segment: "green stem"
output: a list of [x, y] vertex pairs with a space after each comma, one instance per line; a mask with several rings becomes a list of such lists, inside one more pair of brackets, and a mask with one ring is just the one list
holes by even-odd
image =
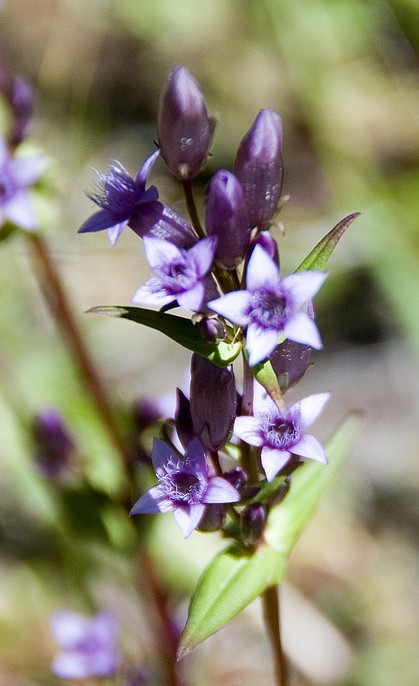
[[281, 638], [280, 620], [279, 591], [277, 586], [271, 586], [265, 590], [262, 596], [263, 611], [266, 628], [270, 640], [274, 658], [276, 682], [277, 686], [287, 686], [288, 682], [287, 673]]
[[199, 238], [204, 238], [205, 234], [200, 222], [199, 216], [197, 210], [193, 193], [192, 184], [191, 180], [187, 179], [182, 181], [183, 189], [188, 213], [193, 227], [196, 233]]

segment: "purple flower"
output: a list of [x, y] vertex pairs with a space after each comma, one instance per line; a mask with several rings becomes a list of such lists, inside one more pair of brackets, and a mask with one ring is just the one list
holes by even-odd
[[159, 481], [158, 485], [152, 488], [141, 497], [131, 510], [130, 514], [153, 514], [172, 511], [183, 536], [187, 538], [198, 525], [204, 513], [206, 504], [237, 502], [240, 498], [236, 489], [223, 478], [209, 475], [205, 451], [199, 439], [195, 437], [189, 444], [183, 460], [175, 451], [160, 439], [154, 439], [152, 459], [154, 468]]
[[169, 240], [174, 243], [183, 247], [192, 245], [196, 240], [190, 227], [184, 219], [169, 207], [158, 201], [158, 192], [155, 186], [146, 187], [147, 178], [155, 161], [159, 154], [158, 150], [147, 158], [141, 167], [134, 180], [124, 167], [117, 162], [111, 165], [110, 170], [107, 174], [98, 172], [99, 180], [99, 192], [89, 194], [90, 199], [101, 209], [85, 221], [79, 229], [79, 233], [93, 232], [107, 230], [109, 239], [113, 246], [116, 242], [124, 229], [127, 225], [140, 236], [152, 235]]
[[117, 639], [117, 622], [115, 616], [110, 612], [104, 611], [91, 618], [71, 611], [62, 611], [54, 614], [51, 619], [52, 631], [55, 639], [63, 651], [55, 657], [52, 663], [52, 671], [56, 676], [66, 679], [80, 679], [92, 677], [107, 677], [112, 675], [117, 671], [119, 664], [119, 654], [116, 643]]
[[4, 139], [0, 138], [0, 226], [9, 221], [25, 230], [34, 230], [39, 226], [29, 194], [29, 189], [39, 178], [45, 166], [45, 159], [39, 156], [26, 158], [11, 157]]
[[156, 276], [150, 279], [136, 291], [132, 299], [132, 303], [144, 305], [162, 307], [175, 300], [183, 307], [195, 312], [200, 312], [207, 299], [208, 282], [207, 277], [213, 263], [216, 244], [216, 238], [208, 237], [199, 241], [188, 250], [180, 249], [168, 241], [146, 236], [144, 242], [145, 253], [149, 263]]
[[244, 191], [251, 226], [261, 226], [271, 220], [276, 211], [282, 188], [283, 176], [282, 151], [282, 124], [279, 115], [271, 109], [264, 109], [259, 112], [251, 128], [241, 142], [237, 154], [233, 171], [241, 183]]
[[292, 456], [313, 459], [326, 464], [327, 459], [323, 448], [317, 439], [310, 434], [305, 433], [306, 429], [312, 424], [319, 415], [331, 394], [327, 392], [309, 396], [294, 404], [288, 406], [282, 413], [269, 398], [265, 407], [261, 412], [255, 412], [255, 416], [243, 416], [236, 419], [234, 432], [239, 438], [253, 446], [261, 447], [261, 462], [268, 481], [272, 481], [276, 475], [288, 462]]
[[158, 133], [161, 155], [171, 172], [180, 179], [192, 179], [200, 172], [206, 162], [215, 124], [213, 120], [208, 116], [204, 96], [198, 83], [184, 67], [176, 67], [171, 72], [166, 87], [161, 96], [158, 120]]
[[35, 458], [40, 471], [53, 479], [64, 479], [70, 474], [73, 461], [75, 454], [75, 444], [59, 412], [54, 408], [44, 408], [36, 417], [32, 429], [36, 450]]
[[208, 303], [208, 307], [241, 327], [247, 327], [246, 342], [250, 367], [258, 364], [270, 355], [278, 344], [288, 339], [320, 349], [322, 345], [317, 327], [305, 310], [305, 306], [319, 289], [327, 276], [326, 272], [314, 271], [295, 273], [281, 279], [279, 268], [276, 264], [260, 245], [256, 245], [249, 260], [246, 275], [246, 290], [234, 291]]

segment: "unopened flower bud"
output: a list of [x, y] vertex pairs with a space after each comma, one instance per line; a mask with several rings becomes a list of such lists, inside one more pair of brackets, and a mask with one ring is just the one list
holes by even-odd
[[201, 519], [198, 528], [200, 531], [209, 532], [215, 531], [221, 529], [225, 521], [226, 517], [226, 505], [217, 503], [215, 504], [207, 504], [202, 518]]
[[236, 488], [239, 493], [242, 493], [247, 484], [248, 478], [246, 472], [240, 467], [236, 467], [224, 473], [224, 478], [234, 487]]
[[242, 515], [242, 532], [243, 540], [246, 545], [254, 545], [260, 540], [266, 523], [267, 515], [267, 511], [264, 505], [255, 503], [249, 506]]
[[215, 342], [218, 340], [223, 340], [226, 335], [226, 329], [223, 323], [220, 318], [216, 317], [203, 317], [196, 325], [203, 339], [209, 342]]
[[243, 189], [237, 177], [230, 172], [220, 169], [214, 174], [208, 187], [205, 215], [205, 222], [208, 235], [216, 235], [218, 240], [215, 258], [227, 269], [235, 269], [245, 257], [249, 242], [251, 230]]
[[[282, 390], [284, 391], [294, 385], [303, 377], [310, 365], [312, 347], [287, 339], [283, 343], [276, 347], [274, 351], [270, 357], [270, 361], [280, 384]], [[309, 317], [314, 321], [314, 311], [312, 303], [310, 302], [306, 305], [305, 310]]]
[[192, 419], [195, 432], [200, 438], [204, 446], [208, 449], [217, 451], [228, 441], [231, 435], [236, 413], [236, 405], [237, 399], [234, 375], [230, 367], [220, 368], [196, 353], [192, 355], [191, 370], [190, 405]]
[[269, 231], [261, 231], [252, 243], [252, 245], [260, 244], [263, 248], [279, 267], [280, 265], [279, 260], [279, 256], [278, 247], [276, 242], [272, 235]]
[[283, 177], [282, 150], [282, 127], [281, 120], [278, 114], [272, 110], [266, 109], [260, 111], [248, 133], [242, 140], [238, 150], [233, 170], [240, 181], [244, 190], [251, 226], [262, 226], [271, 220], [276, 211], [282, 188]]
[[176, 431], [180, 441], [184, 448], [186, 448], [194, 436], [195, 434], [192, 421], [190, 405], [190, 401], [178, 387], [176, 390], [176, 400], [175, 423]]
[[176, 67], [171, 72], [166, 87], [161, 96], [158, 119], [158, 135], [161, 155], [171, 172], [177, 177], [183, 180], [191, 179], [197, 176], [206, 163], [215, 123], [208, 115], [204, 96], [198, 83], [184, 67]]

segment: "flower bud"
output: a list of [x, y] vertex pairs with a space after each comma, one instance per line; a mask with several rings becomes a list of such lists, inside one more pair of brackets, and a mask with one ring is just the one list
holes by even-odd
[[248, 247], [251, 230], [243, 190], [239, 181], [231, 172], [221, 169], [214, 174], [208, 187], [205, 215], [205, 222], [208, 235], [216, 235], [218, 240], [215, 258], [227, 269], [235, 269], [244, 258]]
[[195, 435], [192, 420], [189, 400], [181, 390], [177, 387], [176, 392], [176, 401], [175, 422], [176, 432], [183, 447], [186, 448], [194, 436]]
[[255, 503], [249, 506], [242, 515], [242, 532], [243, 540], [246, 545], [254, 545], [260, 540], [266, 523], [267, 515], [267, 511], [264, 505]]
[[[312, 347], [287, 339], [281, 344], [277, 346], [270, 357], [270, 361], [281, 386], [283, 392], [298, 382], [303, 377], [310, 365]], [[310, 318], [314, 321], [314, 311], [312, 303], [310, 301], [305, 309]]]
[[279, 256], [278, 247], [276, 242], [272, 235], [269, 231], [261, 231], [252, 243], [252, 246], [258, 244], [262, 247], [275, 262], [280, 267]]
[[216, 317], [203, 317], [196, 325], [202, 337], [206, 341], [211, 342], [215, 342], [218, 340], [223, 340], [226, 336], [226, 329], [223, 323], [220, 318]]
[[204, 96], [198, 83], [184, 67], [176, 67], [172, 71], [161, 97], [158, 118], [158, 135], [161, 155], [171, 172], [181, 180], [191, 179], [197, 176], [206, 163], [215, 123], [208, 115]]
[[207, 504], [203, 516], [200, 521], [198, 528], [200, 531], [209, 532], [215, 531], [221, 529], [224, 524], [226, 517], [226, 506], [222, 503], [216, 503], [214, 504]]
[[236, 467], [224, 473], [224, 478], [241, 494], [246, 486], [248, 479], [246, 472], [240, 467]]
[[196, 353], [192, 355], [191, 370], [190, 407], [193, 425], [195, 432], [200, 438], [205, 448], [212, 450], [219, 450], [230, 438], [236, 414], [236, 405], [237, 399], [234, 375], [230, 367], [220, 368]]
[[233, 170], [242, 185], [245, 195], [251, 227], [262, 226], [271, 220], [276, 211], [282, 188], [283, 176], [282, 153], [282, 127], [281, 120], [278, 114], [272, 110], [266, 109], [260, 111], [251, 128], [241, 142], [237, 154]]

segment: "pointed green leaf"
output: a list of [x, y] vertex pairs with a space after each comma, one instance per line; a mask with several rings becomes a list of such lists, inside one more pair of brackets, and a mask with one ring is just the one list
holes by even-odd
[[356, 218], [361, 215], [361, 212], [355, 212], [340, 221], [314, 248], [304, 260], [297, 269], [296, 272], [311, 270], [324, 270], [331, 255], [338, 242], [345, 231]]
[[277, 405], [279, 409], [283, 409], [284, 403], [283, 397], [278, 379], [272, 366], [271, 362], [268, 360], [263, 363], [261, 363], [251, 368], [255, 378]]
[[329, 464], [325, 465], [312, 460], [298, 469], [292, 477], [290, 490], [283, 502], [272, 509], [269, 515], [267, 526], [265, 530], [265, 540], [270, 546], [286, 557], [289, 556], [304, 528], [336, 475], [352, 444], [360, 425], [361, 417], [358, 413], [353, 413], [345, 420], [325, 446]]
[[267, 587], [280, 583], [284, 578], [286, 566], [286, 558], [265, 544], [251, 554], [236, 546], [232, 546], [215, 557], [202, 574], [190, 605], [188, 620], [181, 638], [178, 650], [178, 658], [183, 657], [209, 636], [221, 628], [264, 591]]
[[134, 307], [110, 306], [98, 306], [88, 310], [87, 313], [100, 314], [127, 319], [139, 323], [163, 333], [184, 347], [203, 356], [218, 366], [224, 367], [232, 363], [241, 351], [241, 343], [230, 344], [222, 341], [217, 344], [205, 341], [202, 337], [194, 324], [188, 319], [163, 312]]

